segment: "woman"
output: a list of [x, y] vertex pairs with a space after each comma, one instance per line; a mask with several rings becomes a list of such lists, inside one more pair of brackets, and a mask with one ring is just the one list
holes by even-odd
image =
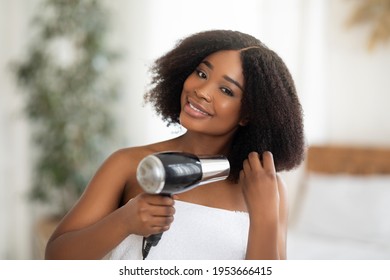
[[[168, 124], [180, 124], [187, 130], [184, 134], [173, 139], [149, 145], [122, 149], [114, 153], [105, 161], [92, 179], [79, 201], [60, 223], [47, 244], [46, 258], [66, 259], [141, 258], [142, 237], [164, 232], [159, 244], [151, 250], [148, 258], [191, 259], [286, 259], [287, 205], [286, 186], [276, 172], [293, 168], [302, 162], [304, 151], [304, 138], [301, 108], [290, 73], [281, 59], [257, 39], [241, 32], [225, 30], [213, 30], [198, 33], [182, 40], [169, 52], [157, 60], [152, 70], [152, 87], [145, 97]], [[231, 172], [227, 180], [207, 184], [172, 197], [146, 194], [142, 191], [135, 177], [137, 165], [144, 157], [153, 153], [173, 150], [202, 155], [222, 154], [228, 157], [231, 167]]]

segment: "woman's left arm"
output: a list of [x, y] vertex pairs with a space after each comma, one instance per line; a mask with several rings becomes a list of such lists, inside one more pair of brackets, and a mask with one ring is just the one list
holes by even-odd
[[243, 185], [243, 192], [250, 218], [250, 224], [247, 248], [246, 259], [286, 259], [286, 240], [288, 211], [287, 204], [286, 188], [284, 183], [276, 173], [273, 158], [271, 152], [264, 152], [261, 162], [258, 154], [254, 152], [248, 155], [248, 159], [244, 161], [243, 168], [240, 174], [240, 181]]
[[287, 244], [288, 216], [288, 205], [287, 188], [283, 180], [277, 174], [277, 179], [279, 195], [279, 220], [278, 241], [278, 245], [279, 259], [283, 260], [287, 259], [286, 244]]

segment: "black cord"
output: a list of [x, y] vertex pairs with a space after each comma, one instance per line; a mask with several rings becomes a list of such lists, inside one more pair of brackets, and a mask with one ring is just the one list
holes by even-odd
[[162, 233], [157, 234], [151, 235], [148, 237], [143, 237], [142, 250], [143, 261], [144, 260], [145, 260], [149, 253], [152, 246], [156, 246], [160, 240], [162, 235]]
[[147, 242], [146, 243], [146, 239], [144, 236], [142, 246], [142, 252], [143, 260], [145, 260], [148, 255], [150, 250], [152, 246], [151, 243]]

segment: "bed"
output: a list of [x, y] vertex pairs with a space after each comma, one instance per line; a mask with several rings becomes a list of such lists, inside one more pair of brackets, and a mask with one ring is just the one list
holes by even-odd
[[334, 146], [310, 146], [307, 152], [302, 183], [300, 184], [296, 201], [290, 211], [290, 220], [287, 245], [288, 259], [326, 259], [330, 260], [345, 259], [390, 259], [390, 148], [384, 147]]

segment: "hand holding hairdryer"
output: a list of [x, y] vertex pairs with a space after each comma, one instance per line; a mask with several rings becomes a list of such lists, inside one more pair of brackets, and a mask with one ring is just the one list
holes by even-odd
[[[150, 155], [141, 160], [138, 166], [136, 178], [138, 182], [145, 192], [152, 194], [171, 195], [187, 191], [201, 185], [208, 183], [226, 179], [229, 175], [230, 169], [230, 164], [226, 157], [221, 155], [211, 156], [197, 156], [193, 154], [180, 152], [162, 152]], [[152, 246], [156, 246], [161, 238], [162, 233], [144, 238], [142, 251], [144, 260], [146, 258]]]

